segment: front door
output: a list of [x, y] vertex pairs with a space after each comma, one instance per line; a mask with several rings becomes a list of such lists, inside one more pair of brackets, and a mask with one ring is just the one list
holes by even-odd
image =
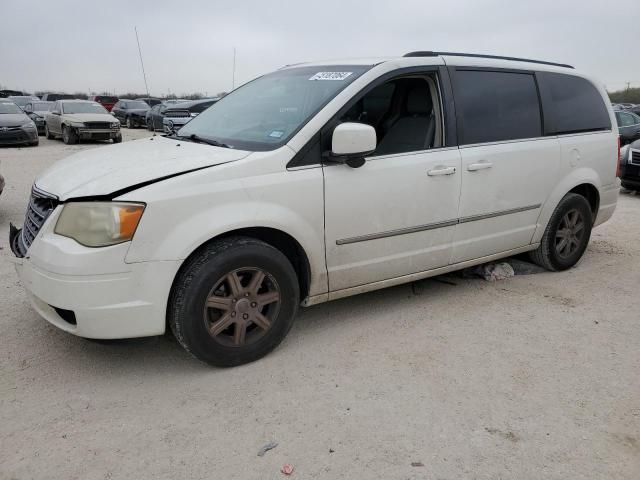
[[457, 217], [460, 188], [460, 155], [457, 147], [444, 147], [442, 131], [443, 119], [439, 101], [439, 83], [435, 72], [423, 75], [397, 78], [374, 89], [346, 113], [342, 121], [360, 121], [376, 128], [378, 139], [376, 151], [361, 168], [352, 168], [346, 165], [326, 164], [324, 168], [325, 184], [325, 221], [326, 255], [330, 291], [337, 291], [420, 272], [448, 265]]

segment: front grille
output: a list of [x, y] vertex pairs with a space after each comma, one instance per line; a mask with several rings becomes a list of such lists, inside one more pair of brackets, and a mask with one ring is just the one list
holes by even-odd
[[111, 127], [109, 122], [85, 122], [84, 124], [87, 129], [110, 129]]
[[190, 112], [187, 110], [175, 110], [173, 111], [166, 111], [165, 113], [165, 117], [173, 118], [177, 118], [190, 117]]
[[0, 141], [14, 142], [25, 141], [25, 142], [29, 140], [29, 136], [23, 131], [19, 129], [15, 129], [7, 131], [0, 131]]
[[24, 225], [20, 234], [16, 238], [16, 248], [18, 256], [24, 257], [32, 243], [48, 217], [57, 205], [57, 198], [46, 192], [41, 191], [34, 185], [32, 189], [30, 201], [26, 212]]
[[640, 150], [636, 150], [632, 149], [630, 152], [630, 163], [634, 165], [640, 165]]

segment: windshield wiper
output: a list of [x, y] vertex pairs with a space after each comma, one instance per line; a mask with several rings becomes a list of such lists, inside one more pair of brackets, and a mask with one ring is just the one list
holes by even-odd
[[175, 138], [182, 139], [190, 140], [197, 143], [202, 143], [214, 146], [225, 148], [232, 148], [231, 146], [221, 142], [219, 142], [213, 139], [209, 139], [201, 137], [195, 134], [188, 135], [190, 136], [185, 136], [175, 135]]

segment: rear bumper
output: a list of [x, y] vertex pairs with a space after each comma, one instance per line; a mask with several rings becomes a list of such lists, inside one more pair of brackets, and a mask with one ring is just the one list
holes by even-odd
[[620, 188], [620, 180], [616, 179], [615, 183], [599, 188], [600, 200], [599, 209], [594, 223], [594, 227], [599, 225], [605, 222], [611, 218], [615, 210], [617, 204]]

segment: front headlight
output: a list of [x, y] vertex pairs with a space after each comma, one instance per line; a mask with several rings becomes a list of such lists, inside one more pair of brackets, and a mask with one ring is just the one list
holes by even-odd
[[36, 127], [35, 123], [32, 121], [28, 121], [30, 122], [25, 123], [22, 125], [21, 126], [22, 129], [35, 129]]
[[133, 237], [145, 208], [145, 204], [135, 203], [113, 202], [72, 202], [65, 205], [58, 219], [54, 230], [56, 234], [71, 238], [83, 245], [90, 247], [102, 247], [130, 241]]
[[86, 125], [82, 122], [70, 122], [70, 126], [74, 127], [75, 128], [84, 128], [85, 126]]
[[191, 112], [190, 115], [191, 117], [195, 117], [199, 115], [199, 113], [195, 112]]
[[118, 122], [114, 122], [112, 123], [111, 124], [111, 128], [116, 128], [120, 126], [120, 123]]

